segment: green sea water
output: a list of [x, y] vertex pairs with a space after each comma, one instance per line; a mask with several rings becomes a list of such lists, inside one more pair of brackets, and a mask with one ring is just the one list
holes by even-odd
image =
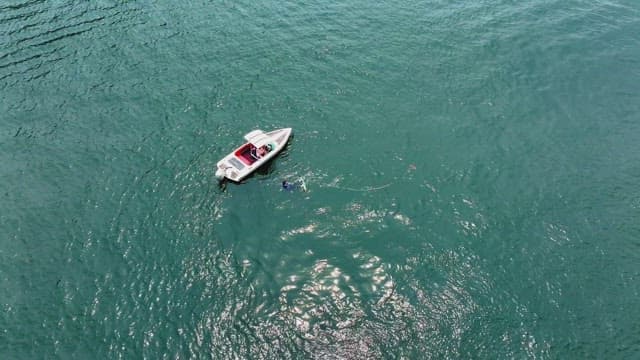
[[[0, 8], [0, 359], [631, 359], [640, 357], [640, 2], [634, 0], [324, 1], [156, 1], [2, 0]], [[219, 186], [214, 177], [216, 161], [243, 142], [242, 135], [256, 128], [268, 130], [291, 126], [295, 134], [285, 151], [270, 165], [242, 183]], [[309, 191], [281, 192], [281, 180], [305, 180]]]

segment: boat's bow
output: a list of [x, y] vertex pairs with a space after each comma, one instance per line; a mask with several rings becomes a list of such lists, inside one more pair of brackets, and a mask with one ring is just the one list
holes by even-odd
[[287, 142], [292, 133], [292, 128], [282, 128], [268, 133], [269, 137], [279, 145], [284, 146]]

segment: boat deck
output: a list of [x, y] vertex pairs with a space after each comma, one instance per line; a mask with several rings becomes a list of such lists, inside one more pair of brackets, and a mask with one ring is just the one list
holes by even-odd
[[249, 144], [245, 144], [245, 145], [238, 149], [235, 153], [236, 157], [238, 157], [241, 161], [247, 165], [249, 165], [253, 164], [256, 160], [251, 154], [251, 145]]

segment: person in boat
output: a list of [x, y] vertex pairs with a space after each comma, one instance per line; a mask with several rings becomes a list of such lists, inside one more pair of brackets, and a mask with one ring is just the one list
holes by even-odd
[[261, 146], [259, 149], [258, 148], [256, 154], [259, 158], [265, 155], [270, 152], [272, 148], [271, 144]]
[[261, 157], [267, 154], [267, 151], [266, 146], [261, 146], [257, 151], [257, 156], [260, 157]]

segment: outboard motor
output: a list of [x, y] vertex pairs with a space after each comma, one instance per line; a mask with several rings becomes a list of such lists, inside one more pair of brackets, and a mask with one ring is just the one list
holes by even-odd
[[218, 168], [216, 171], [215, 175], [218, 180], [223, 180], [225, 178], [226, 172], [224, 169]]

